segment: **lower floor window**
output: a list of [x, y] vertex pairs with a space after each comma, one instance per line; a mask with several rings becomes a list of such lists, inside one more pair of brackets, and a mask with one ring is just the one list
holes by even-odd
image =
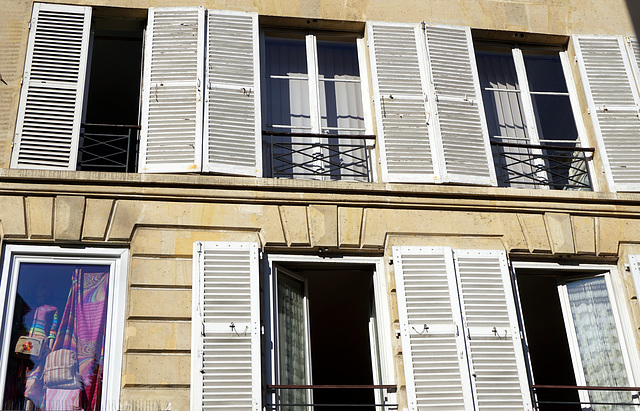
[[[630, 387], [635, 385], [632, 370], [630, 352], [626, 347], [620, 311], [616, 306], [611, 277], [608, 271], [588, 272], [515, 269], [533, 376], [534, 385], [609, 387]], [[563, 406], [567, 409], [580, 409], [579, 403], [592, 404], [593, 409], [609, 409], [613, 405], [630, 404], [634, 402], [631, 391], [557, 389], [541, 388], [535, 391], [540, 410], [555, 410]]]
[[[122, 251], [107, 251], [107, 256], [97, 250], [80, 250], [70, 251], [52, 247], [20, 247], [6, 246], [2, 280], [3, 315], [2, 370], [2, 409], [41, 409], [54, 410], [83, 409], [100, 410], [107, 401], [107, 369], [115, 354], [112, 347], [117, 341], [118, 332], [114, 315], [123, 297], [118, 294]], [[110, 370], [111, 378], [119, 378], [120, 371]]]

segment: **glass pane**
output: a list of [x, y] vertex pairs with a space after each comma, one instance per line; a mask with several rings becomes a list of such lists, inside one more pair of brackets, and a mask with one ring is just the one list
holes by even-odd
[[511, 53], [506, 53], [478, 51], [476, 56], [486, 115], [490, 136], [513, 137], [517, 139], [527, 139], [526, 125], [521, 100], [520, 90], [513, 60]]
[[524, 60], [530, 91], [535, 92], [568, 92], [564, 75], [559, 55], [556, 53], [549, 55], [538, 55], [524, 54]]
[[288, 131], [309, 132], [310, 125], [309, 92], [305, 39], [267, 37], [265, 41], [265, 51], [266, 91], [264, 96], [267, 100], [265, 105], [267, 109], [267, 126], [283, 125], [292, 127], [283, 127], [279, 131]]
[[[110, 266], [61, 264], [21, 263], [18, 272], [18, 282], [11, 333], [9, 360], [7, 365], [3, 409], [34, 409], [60, 410], [75, 409], [100, 409], [104, 358], [104, 347], [108, 307], [109, 281]], [[55, 368], [59, 369], [57, 373], [50, 372]]]
[[[304, 282], [282, 274], [278, 278], [278, 325], [279, 383], [284, 385], [293, 384], [299, 385], [308, 383], [307, 378], [305, 311], [305, 295]], [[280, 391], [280, 403], [284, 405], [280, 409], [284, 411], [292, 411], [306, 408], [285, 406], [287, 404], [303, 404], [308, 403], [307, 390], [289, 390], [285, 389]]]
[[[621, 348], [604, 277], [596, 277], [569, 282], [566, 286], [568, 293], [571, 311], [578, 343], [578, 347], [587, 386], [616, 387], [628, 387], [629, 385]], [[599, 391], [589, 391], [590, 402], [601, 402], [628, 403], [632, 402], [631, 393], [625, 392]], [[609, 410], [614, 408], [601, 405], [594, 405], [592, 410]]]
[[[541, 95], [532, 94], [532, 98], [534, 109], [538, 123], [538, 131], [543, 144], [575, 146], [578, 138], [578, 134], [569, 97], [562, 95]], [[564, 144], [559, 141], [568, 142]]]
[[320, 107], [323, 132], [336, 132], [335, 128], [342, 129], [339, 134], [362, 134], [364, 130], [364, 116], [361, 98], [360, 79], [356, 44], [351, 42], [323, 41], [317, 40], [320, 99]]

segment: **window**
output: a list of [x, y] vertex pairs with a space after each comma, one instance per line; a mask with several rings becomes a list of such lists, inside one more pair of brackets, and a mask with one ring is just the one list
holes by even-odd
[[152, 8], [146, 11], [34, 3], [11, 165], [12, 168], [158, 172], [210, 172], [256, 176], [261, 174], [260, 112], [256, 98], [259, 94], [257, 14], [208, 10], [196, 7]]
[[[192, 404], [193, 408], [240, 407], [261, 410], [264, 406], [286, 410], [301, 409], [301, 404], [315, 404], [320, 407], [330, 404], [368, 404], [395, 404], [393, 366], [388, 305], [382, 259], [350, 257], [334, 258], [270, 255], [265, 258], [260, 272], [257, 243], [204, 242], [195, 244], [192, 349], [196, 355], [192, 355]], [[367, 385], [367, 389], [304, 388], [309, 385]], [[296, 389], [282, 386], [299, 385]]]
[[[117, 404], [119, 397], [124, 319], [117, 314], [123, 312], [126, 287], [126, 251], [113, 249], [64, 249], [55, 247], [9, 246], [5, 247], [2, 281], [0, 287], [2, 298], [2, 333], [0, 381], [2, 409], [69, 409], [78, 406], [88, 409], [108, 409], [107, 404]], [[56, 367], [64, 371], [57, 374], [50, 371]]]
[[[282, 410], [301, 409], [295, 404], [314, 404], [315, 408], [340, 404], [355, 406], [393, 403], [386, 390], [372, 387], [381, 385], [387, 378], [383, 376], [379, 340], [379, 325], [385, 324], [386, 309], [380, 309], [380, 295], [376, 296], [375, 266], [331, 263], [317, 264], [290, 261], [273, 263], [267, 280], [275, 283], [269, 288], [274, 291], [268, 300], [271, 304], [269, 323], [273, 324], [267, 346], [274, 346], [272, 372], [267, 378], [276, 388], [268, 391], [267, 401]], [[340, 389], [301, 389], [279, 388], [284, 385], [345, 386]], [[347, 388], [356, 385], [370, 387], [366, 389]], [[383, 314], [378, 319], [377, 310]]]
[[549, 48], [492, 44], [475, 42], [476, 55], [486, 117], [495, 162], [499, 185], [513, 187], [542, 187], [554, 189], [592, 189], [586, 162], [591, 153], [580, 148], [580, 139], [574, 116], [573, 98], [566, 85], [573, 80], [567, 77], [568, 62], [565, 52]]
[[[636, 385], [634, 377], [633, 364], [635, 360], [626, 347], [633, 347], [624, 332], [626, 321], [622, 320], [623, 309], [617, 307], [610, 270], [584, 266], [579, 269], [564, 269], [551, 265], [517, 264], [515, 269], [519, 299], [526, 335], [526, 343], [530, 358], [533, 384], [540, 385], [609, 387], [632, 387]], [[535, 391], [540, 410], [583, 409], [578, 403], [594, 404], [589, 409], [613, 409], [597, 403], [629, 404], [637, 401], [630, 391], [592, 390], [594, 391], [542, 388]]]
[[[361, 67], [358, 56], [359, 41], [353, 34], [321, 33], [304, 35], [300, 32], [265, 29], [263, 59], [264, 83], [263, 105], [265, 113], [265, 127], [269, 150], [265, 150], [271, 167], [269, 172], [273, 177], [344, 179], [368, 180], [370, 176], [370, 161], [365, 139], [361, 138], [366, 132], [362, 92]], [[353, 138], [337, 138], [336, 135], [353, 135]]]

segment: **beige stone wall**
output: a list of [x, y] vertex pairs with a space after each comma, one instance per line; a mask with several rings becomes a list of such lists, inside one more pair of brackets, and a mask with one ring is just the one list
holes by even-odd
[[[264, 252], [316, 254], [321, 247], [336, 255], [391, 256], [392, 245], [452, 246], [456, 248], [505, 250], [513, 258], [529, 261], [618, 264], [619, 277], [627, 295], [624, 305], [632, 315], [637, 341], [640, 315], [632, 279], [625, 269], [628, 254], [640, 253], [640, 198], [631, 194], [577, 193], [537, 190], [515, 190], [411, 185], [359, 184], [332, 182], [199, 176], [177, 176], [0, 170], [0, 232], [5, 243], [99, 246], [111, 245], [130, 249], [122, 383], [122, 401], [157, 400], [164, 404], [171, 402], [173, 410], [189, 410], [192, 252], [194, 241], [257, 241]], [[387, 266], [387, 280], [393, 329], [385, 331], [395, 333], [398, 321], [393, 266]], [[400, 402], [405, 400], [400, 340], [393, 339]]]

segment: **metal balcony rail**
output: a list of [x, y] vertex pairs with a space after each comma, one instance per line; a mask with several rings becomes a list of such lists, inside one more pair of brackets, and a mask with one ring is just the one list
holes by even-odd
[[78, 170], [95, 171], [136, 172], [138, 133], [141, 127], [137, 125], [126, 125], [106, 124], [84, 123], [81, 129], [78, 157]]
[[604, 405], [602, 406], [633, 407], [638, 407], [640, 402], [603, 401], [572, 401], [550, 400], [538, 400], [538, 396], [541, 391], [545, 392], [550, 391], [598, 391], [621, 392], [632, 392], [632, 398], [638, 400], [640, 393], [640, 387], [622, 387], [600, 386], [580, 386], [558, 385], [541, 385], [537, 384], [531, 386], [534, 394], [534, 401], [535, 409], [539, 410], [541, 405], [564, 405], [597, 406]]
[[591, 148], [585, 148], [573, 146], [551, 145], [539, 145], [491, 141], [501, 186], [530, 186], [547, 188], [557, 190], [592, 190], [592, 185], [588, 171], [587, 162], [591, 160], [595, 150]]
[[279, 132], [264, 131], [263, 134], [270, 164], [271, 177], [282, 178], [304, 178], [336, 180], [370, 181], [370, 156], [369, 151], [371, 147], [367, 145], [367, 140], [375, 140], [375, 135], [348, 135], [326, 134]]
[[[398, 390], [396, 385], [267, 385], [267, 391], [280, 395], [281, 390], [337, 390], [382, 390], [388, 393], [394, 393]], [[312, 407], [321, 409], [325, 407], [352, 407], [359, 408], [366, 407], [384, 410], [398, 410], [398, 403], [385, 403], [360, 404], [340, 403], [333, 404], [321, 403], [285, 403], [279, 402], [275, 404], [265, 404], [265, 408], [269, 409], [278, 410], [282, 408], [291, 409], [290, 407]]]

